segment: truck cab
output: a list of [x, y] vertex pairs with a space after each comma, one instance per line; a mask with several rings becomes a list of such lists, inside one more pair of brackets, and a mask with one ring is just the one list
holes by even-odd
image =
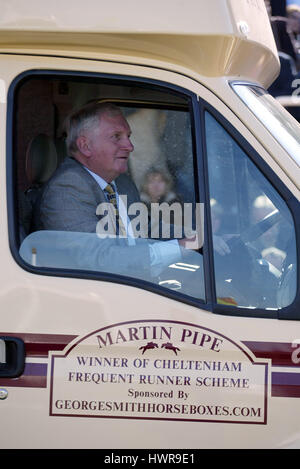
[[[223, 0], [179, 2], [130, 2], [130, 8], [119, 0], [102, 8], [96, 0], [86, 0], [84, 10], [68, 0], [61, 5], [31, 0], [4, 3], [0, 21], [0, 166], [1, 223], [0, 250], [0, 413], [3, 426], [0, 442], [2, 448], [299, 448], [300, 372], [300, 305], [299, 282], [300, 242], [300, 126], [266, 90], [279, 74], [279, 62], [264, 0]], [[99, 221], [94, 232], [80, 227], [81, 211], [73, 210], [69, 230], [40, 228], [35, 210], [61, 165], [69, 158], [67, 117], [81, 106], [96, 102], [111, 103], [120, 108], [130, 127], [133, 150], [128, 161], [127, 176], [136, 186], [140, 199], [132, 202], [128, 193], [122, 201], [131, 226], [123, 238], [105, 233], [110, 222], [108, 206], [92, 208]], [[177, 249], [181, 239], [187, 239], [186, 247]], [[57, 208], [64, 207], [63, 191]]]

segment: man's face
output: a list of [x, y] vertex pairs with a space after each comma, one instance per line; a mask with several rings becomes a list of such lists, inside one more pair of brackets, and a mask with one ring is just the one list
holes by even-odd
[[100, 119], [98, 125], [87, 133], [87, 138], [90, 154], [88, 161], [90, 170], [101, 176], [106, 182], [110, 182], [121, 174], [127, 171], [128, 165], [128, 160], [130, 153], [134, 148], [130, 140], [131, 130], [125, 118], [121, 115], [111, 116], [105, 113]]

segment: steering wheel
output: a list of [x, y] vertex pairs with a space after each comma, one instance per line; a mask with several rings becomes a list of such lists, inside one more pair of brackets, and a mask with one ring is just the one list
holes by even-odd
[[226, 287], [229, 297], [232, 290], [232, 296], [241, 306], [268, 307], [277, 307], [276, 293], [279, 286], [279, 279], [272, 274], [269, 269], [269, 263], [261, 258], [259, 251], [253, 246], [250, 243], [256, 240], [276, 224], [281, 219], [281, 214], [275, 210], [259, 222], [243, 231], [239, 236], [229, 239], [227, 243], [231, 252], [225, 255], [221, 255], [214, 251], [215, 274], [217, 285], [217, 296], [219, 296], [218, 291], [222, 291]]
[[252, 226], [243, 231], [240, 236], [241, 239], [245, 244], [256, 240], [257, 239], [271, 228], [277, 223], [281, 220], [281, 213], [277, 210], [275, 210], [269, 214], [261, 220]]

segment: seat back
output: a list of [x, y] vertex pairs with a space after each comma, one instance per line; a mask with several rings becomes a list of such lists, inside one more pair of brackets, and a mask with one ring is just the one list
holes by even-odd
[[21, 240], [33, 230], [32, 224], [34, 208], [38, 201], [44, 184], [48, 181], [58, 166], [58, 158], [56, 148], [52, 138], [45, 134], [38, 134], [29, 143], [26, 153], [26, 167], [25, 165], [26, 174], [29, 185], [28, 189], [25, 192], [25, 202], [22, 194], [22, 198], [23, 202], [19, 204], [21, 208], [20, 212], [20, 226]]
[[50, 178], [56, 169], [58, 164], [58, 159], [55, 145], [52, 139], [48, 136], [44, 134], [39, 134], [31, 140], [28, 146], [26, 154], [26, 175], [29, 183], [29, 187], [26, 192], [26, 194], [30, 200], [34, 203], [42, 187]]

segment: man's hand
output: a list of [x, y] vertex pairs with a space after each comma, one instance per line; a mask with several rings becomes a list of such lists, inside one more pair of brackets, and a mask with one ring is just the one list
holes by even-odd
[[[219, 255], [223, 256], [231, 252], [229, 247], [226, 241], [230, 239], [236, 235], [229, 234], [221, 236], [213, 235], [213, 248]], [[197, 233], [194, 233], [191, 237], [187, 237], [180, 240], [178, 242], [180, 246], [186, 249], [195, 250], [199, 250], [203, 245], [199, 240]]]
[[187, 249], [194, 250], [198, 251], [203, 245], [202, 241], [200, 242], [199, 238], [197, 233], [196, 232], [190, 237], [186, 237], [182, 239], [178, 240], [179, 245], [184, 248]]

